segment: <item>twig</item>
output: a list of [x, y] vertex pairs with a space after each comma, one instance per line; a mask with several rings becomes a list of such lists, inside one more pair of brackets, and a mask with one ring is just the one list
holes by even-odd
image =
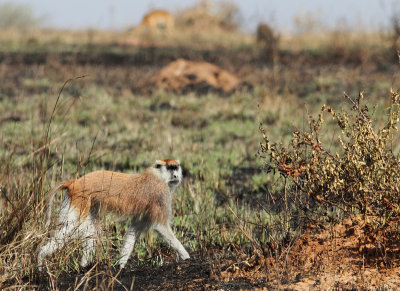
[[49, 135], [50, 128], [55, 112], [56, 109], [62, 93], [65, 87], [69, 82], [86, 77], [86, 75], [81, 75], [83, 76], [80, 76], [66, 80], [63, 85], [59, 91], [56, 101], [55, 105], [54, 105], [52, 113], [49, 120], [48, 125], [46, 132], [45, 139], [46, 137], [46, 142], [47, 142]]
[[[368, 125], [368, 127], [370, 130], [376, 141], [377, 137], [371, 125], [369, 120], [361, 110], [358, 104], [350, 97], [344, 92], [344, 97], [348, 99], [354, 106], [358, 111], [364, 122], [366, 122]], [[363, 98], [363, 94], [364, 93], [360, 92], [360, 97]]]
[[30, 158], [43, 150], [44, 150], [51, 145], [62, 138], [68, 133], [66, 132], [65, 131], [62, 135], [56, 138], [42, 146], [31, 153], [27, 158]]

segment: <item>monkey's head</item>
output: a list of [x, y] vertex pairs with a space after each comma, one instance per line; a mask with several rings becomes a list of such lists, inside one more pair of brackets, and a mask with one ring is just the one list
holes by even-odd
[[182, 171], [179, 160], [166, 159], [164, 160], [156, 160], [155, 164], [155, 168], [159, 170], [160, 174], [163, 179], [170, 187], [170, 188], [174, 189], [181, 183], [182, 179]]

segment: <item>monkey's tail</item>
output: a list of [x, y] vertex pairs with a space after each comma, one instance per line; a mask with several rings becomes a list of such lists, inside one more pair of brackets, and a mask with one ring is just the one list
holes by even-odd
[[46, 228], [48, 228], [50, 224], [51, 216], [51, 205], [52, 207], [54, 197], [56, 192], [59, 190], [68, 188], [68, 186], [75, 180], [67, 180], [62, 182], [61, 182], [54, 187], [49, 194], [48, 202], [47, 205], [47, 215]]

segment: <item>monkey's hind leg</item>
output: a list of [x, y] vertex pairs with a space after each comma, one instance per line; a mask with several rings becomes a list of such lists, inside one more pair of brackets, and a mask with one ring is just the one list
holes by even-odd
[[56, 251], [64, 247], [65, 243], [72, 239], [76, 238], [79, 234], [78, 227], [79, 229], [79, 220], [80, 216], [78, 211], [71, 206], [70, 201], [66, 195], [63, 201], [60, 211], [58, 222], [62, 225], [60, 229], [56, 231], [54, 235], [48, 243], [40, 248], [38, 255], [38, 266], [40, 270], [43, 265], [43, 261], [45, 257], [52, 255]]
[[80, 235], [83, 241], [82, 245], [83, 247], [83, 255], [80, 263], [81, 267], [85, 267], [89, 265], [92, 261], [95, 253], [97, 240], [99, 236], [99, 231], [96, 226], [96, 222], [93, 218], [91, 214], [89, 214], [83, 223], [79, 227]]

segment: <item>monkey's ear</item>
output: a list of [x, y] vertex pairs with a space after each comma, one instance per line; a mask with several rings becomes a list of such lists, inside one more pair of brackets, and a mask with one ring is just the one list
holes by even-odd
[[177, 163], [180, 164], [180, 160], [176, 160]]
[[157, 168], [161, 168], [161, 167], [163, 163], [164, 162], [160, 160], [156, 160], [155, 163], [155, 167]]

